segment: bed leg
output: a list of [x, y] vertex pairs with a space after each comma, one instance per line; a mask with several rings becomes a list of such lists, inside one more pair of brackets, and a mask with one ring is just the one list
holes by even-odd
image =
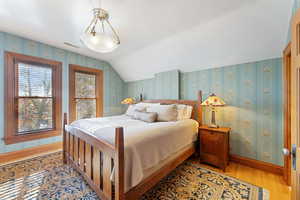
[[198, 92], [197, 108], [198, 109], [197, 111], [198, 115], [197, 118], [199, 119], [197, 119], [199, 123], [199, 126], [203, 125], [202, 124], [202, 104], [201, 106], [202, 102], [202, 92], [200, 89]]
[[67, 133], [65, 129], [65, 125], [67, 125], [67, 113], [64, 113], [63, 126], [63, 163], [66, 164], [67, 164], [67, 150], [66, 135]]
[[124, 142], [123, 127], [118, 127], [117, 129], [116, 127], [115, 138], [116, 151], [115, 160], [115, 200], [125, 200], [124, 185]]

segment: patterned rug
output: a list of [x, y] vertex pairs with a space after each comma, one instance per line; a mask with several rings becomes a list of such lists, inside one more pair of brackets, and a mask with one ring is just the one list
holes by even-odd
[[[74, 170], [70, 167], [62, 164], [62, 153], [58, 152], [6, 165], [0, 166], [0, 200], [25, 199], [67, 199], [98, 200], [97, 196], [90, 188], [81, 176]], [[269, 193], [264, 189], [218, 173], [200, 167], [197, 160], [189, 159], [181, 165], [141, 198], [143, 200], [235, 200], [268, 200]]]

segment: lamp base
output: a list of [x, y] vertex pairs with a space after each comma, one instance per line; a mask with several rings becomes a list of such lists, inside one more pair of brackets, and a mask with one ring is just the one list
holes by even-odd
[[210, 124], [209, 127], [212, 128], [219, 128], [219, 126], [215, 124]]
[[218, 128], [220, 127], [216, 124], [215, 115], [215, 109], [216, 108], [212, 107], [212, 113], [211, 120], [211, 124], [208, 126], [211, 128]]

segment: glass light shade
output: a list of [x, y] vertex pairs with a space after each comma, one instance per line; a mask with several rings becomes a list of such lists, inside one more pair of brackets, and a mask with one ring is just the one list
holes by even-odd
[[132, 98], [128, 98], [124, 99], [121, 103], [122, 104], [134, 104], [135, 102], [136, 101]]
[[106, 53], [111, 52], [116, 49], [119, 45], [119, 43], [110, 35], [105, 33], [99, 32], [101, 33], [95, 33], [95, 35], [92, 34], [88, 32], [85, 32], [80, 38], [83, 43], [90, 49], [97, 52], [102, 53]]
[[214, 94], [210, 95], [201, 105], [206, 106], [223, 106], [227, 104], [219, 97], [218, 97]]

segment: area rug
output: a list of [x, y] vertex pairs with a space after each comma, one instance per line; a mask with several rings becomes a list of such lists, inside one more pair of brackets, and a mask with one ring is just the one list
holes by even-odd
[[[27, 199], [67, 199], [98, 200], [97, 196], [80, 175], [72, 168], [62, 163], [62, 152], [57, 152], [46, 155], [1, 166], [0, 167], [0, 200]], [[197, 161], [193, 159], [189, 159], [177, 168], [152, 189], [143, 196], [140, 200], [233, 200], [269, 200], [269, 195], [267, 190], [218, 173], [201, 167]]]

